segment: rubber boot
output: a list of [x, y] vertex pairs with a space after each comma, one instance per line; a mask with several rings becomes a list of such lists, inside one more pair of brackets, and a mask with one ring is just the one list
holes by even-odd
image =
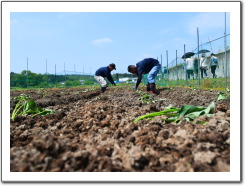
[[104, 92], [106, 88], [107, 87], [101, 87], [101, 93], [105, 93]]
[[150, 92], [156, 94], [156, 88], [155, 83], [150, 83]]
[[150, 85], [148, 81], [146, 88], [146, 91], [150, 91]]

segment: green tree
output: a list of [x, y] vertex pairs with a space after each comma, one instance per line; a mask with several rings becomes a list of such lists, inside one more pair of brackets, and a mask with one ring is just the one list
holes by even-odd
[[29, 70], [27, 71], [28, 70], [24, 70], [20, 73], [23, 75], [36, 75], [36, 73], [34, 73]]

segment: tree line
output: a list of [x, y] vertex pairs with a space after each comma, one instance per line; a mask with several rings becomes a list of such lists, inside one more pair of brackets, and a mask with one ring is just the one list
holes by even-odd
[[[64, 87], [69, 87], [85, 85], [92, 85], [97, 84], [96, 80], [94, 79], [93, 75], [70, 74], [63, 75], [51, 74], [40, 74], [34, 73], [29, 70], [24, 70], [20, 73], [16, 73], [12, 72], [10, 74], [10, 87], [27, 88], [31, 88], [29, 87], [36, 88], [43, 88]], [[113, 79], [116, 81], [123, 77], [131, 77], [132, 75], [133, 74], [121, 73], [122, 74], [118, 73], [112, 75]]]

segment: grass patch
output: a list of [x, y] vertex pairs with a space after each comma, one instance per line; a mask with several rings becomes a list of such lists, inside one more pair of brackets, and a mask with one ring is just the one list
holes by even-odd
[[[187, 86], [186, 84], [186, 80], [170, 81], [167, 84], [167, 81], [163, 82], [164, 83], [158, 82], [157, 81], [157, 85], [160, 86], [177, 87], [189, 87], [194, 88], [207, 89], [211, 89], [216, 90], [223, 91], [227, 88], [226, 85], [226, 79], [224, 78], [211, 78], [207, 79], [201, 79], [200, 82], [200, 87], [198, 84], [198, 80], [189, 80]], [[228, 85], [228, 89], [230, 86], [230, 78], [227, 79]]]

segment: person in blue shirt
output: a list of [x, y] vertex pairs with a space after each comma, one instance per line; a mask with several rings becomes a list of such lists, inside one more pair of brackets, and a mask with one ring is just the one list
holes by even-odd
[[143, 60], [138, 62], [136, 65], [129, 65], [128, 68], [128, 72], [133, 73], [131, 74], [136, 74], [138, 78], [135, 87], [134, 85], [134, 90], [137, 90], [138, 87], [141, 82], [143, 73], [144, 74], [148, 74], [147, 79], [148, 81], [146, 90], [156, 94], [157, 92], [156, 93], [155, 77], [161, 69], [161, 65], [158, 60], [151, 58], [147, 58]]
[[215, 74], [216, 68], [219, 68], [217, 56], [216, 58], [215, 54], [211, 53], [210, 63], [211, 73], [213, 74], [213, 78], [217, 78], [217, 75]]
[[117, 85], [115, 84], [113, 79], [111, 75], [111, 71], [114, 70], [116, 70], [116, 67], [114, 63], [111, 64], [108, 64], [110, 65], [106, 67], [102, 67], [98, 69], [95, 73], [94, 77], [96, 80], [101, 86], [101, 93], [104, 93], [105, 90], [108, 85], [107, 81], [104, 79], [107, 78], [109, 82], [115, 86]]

